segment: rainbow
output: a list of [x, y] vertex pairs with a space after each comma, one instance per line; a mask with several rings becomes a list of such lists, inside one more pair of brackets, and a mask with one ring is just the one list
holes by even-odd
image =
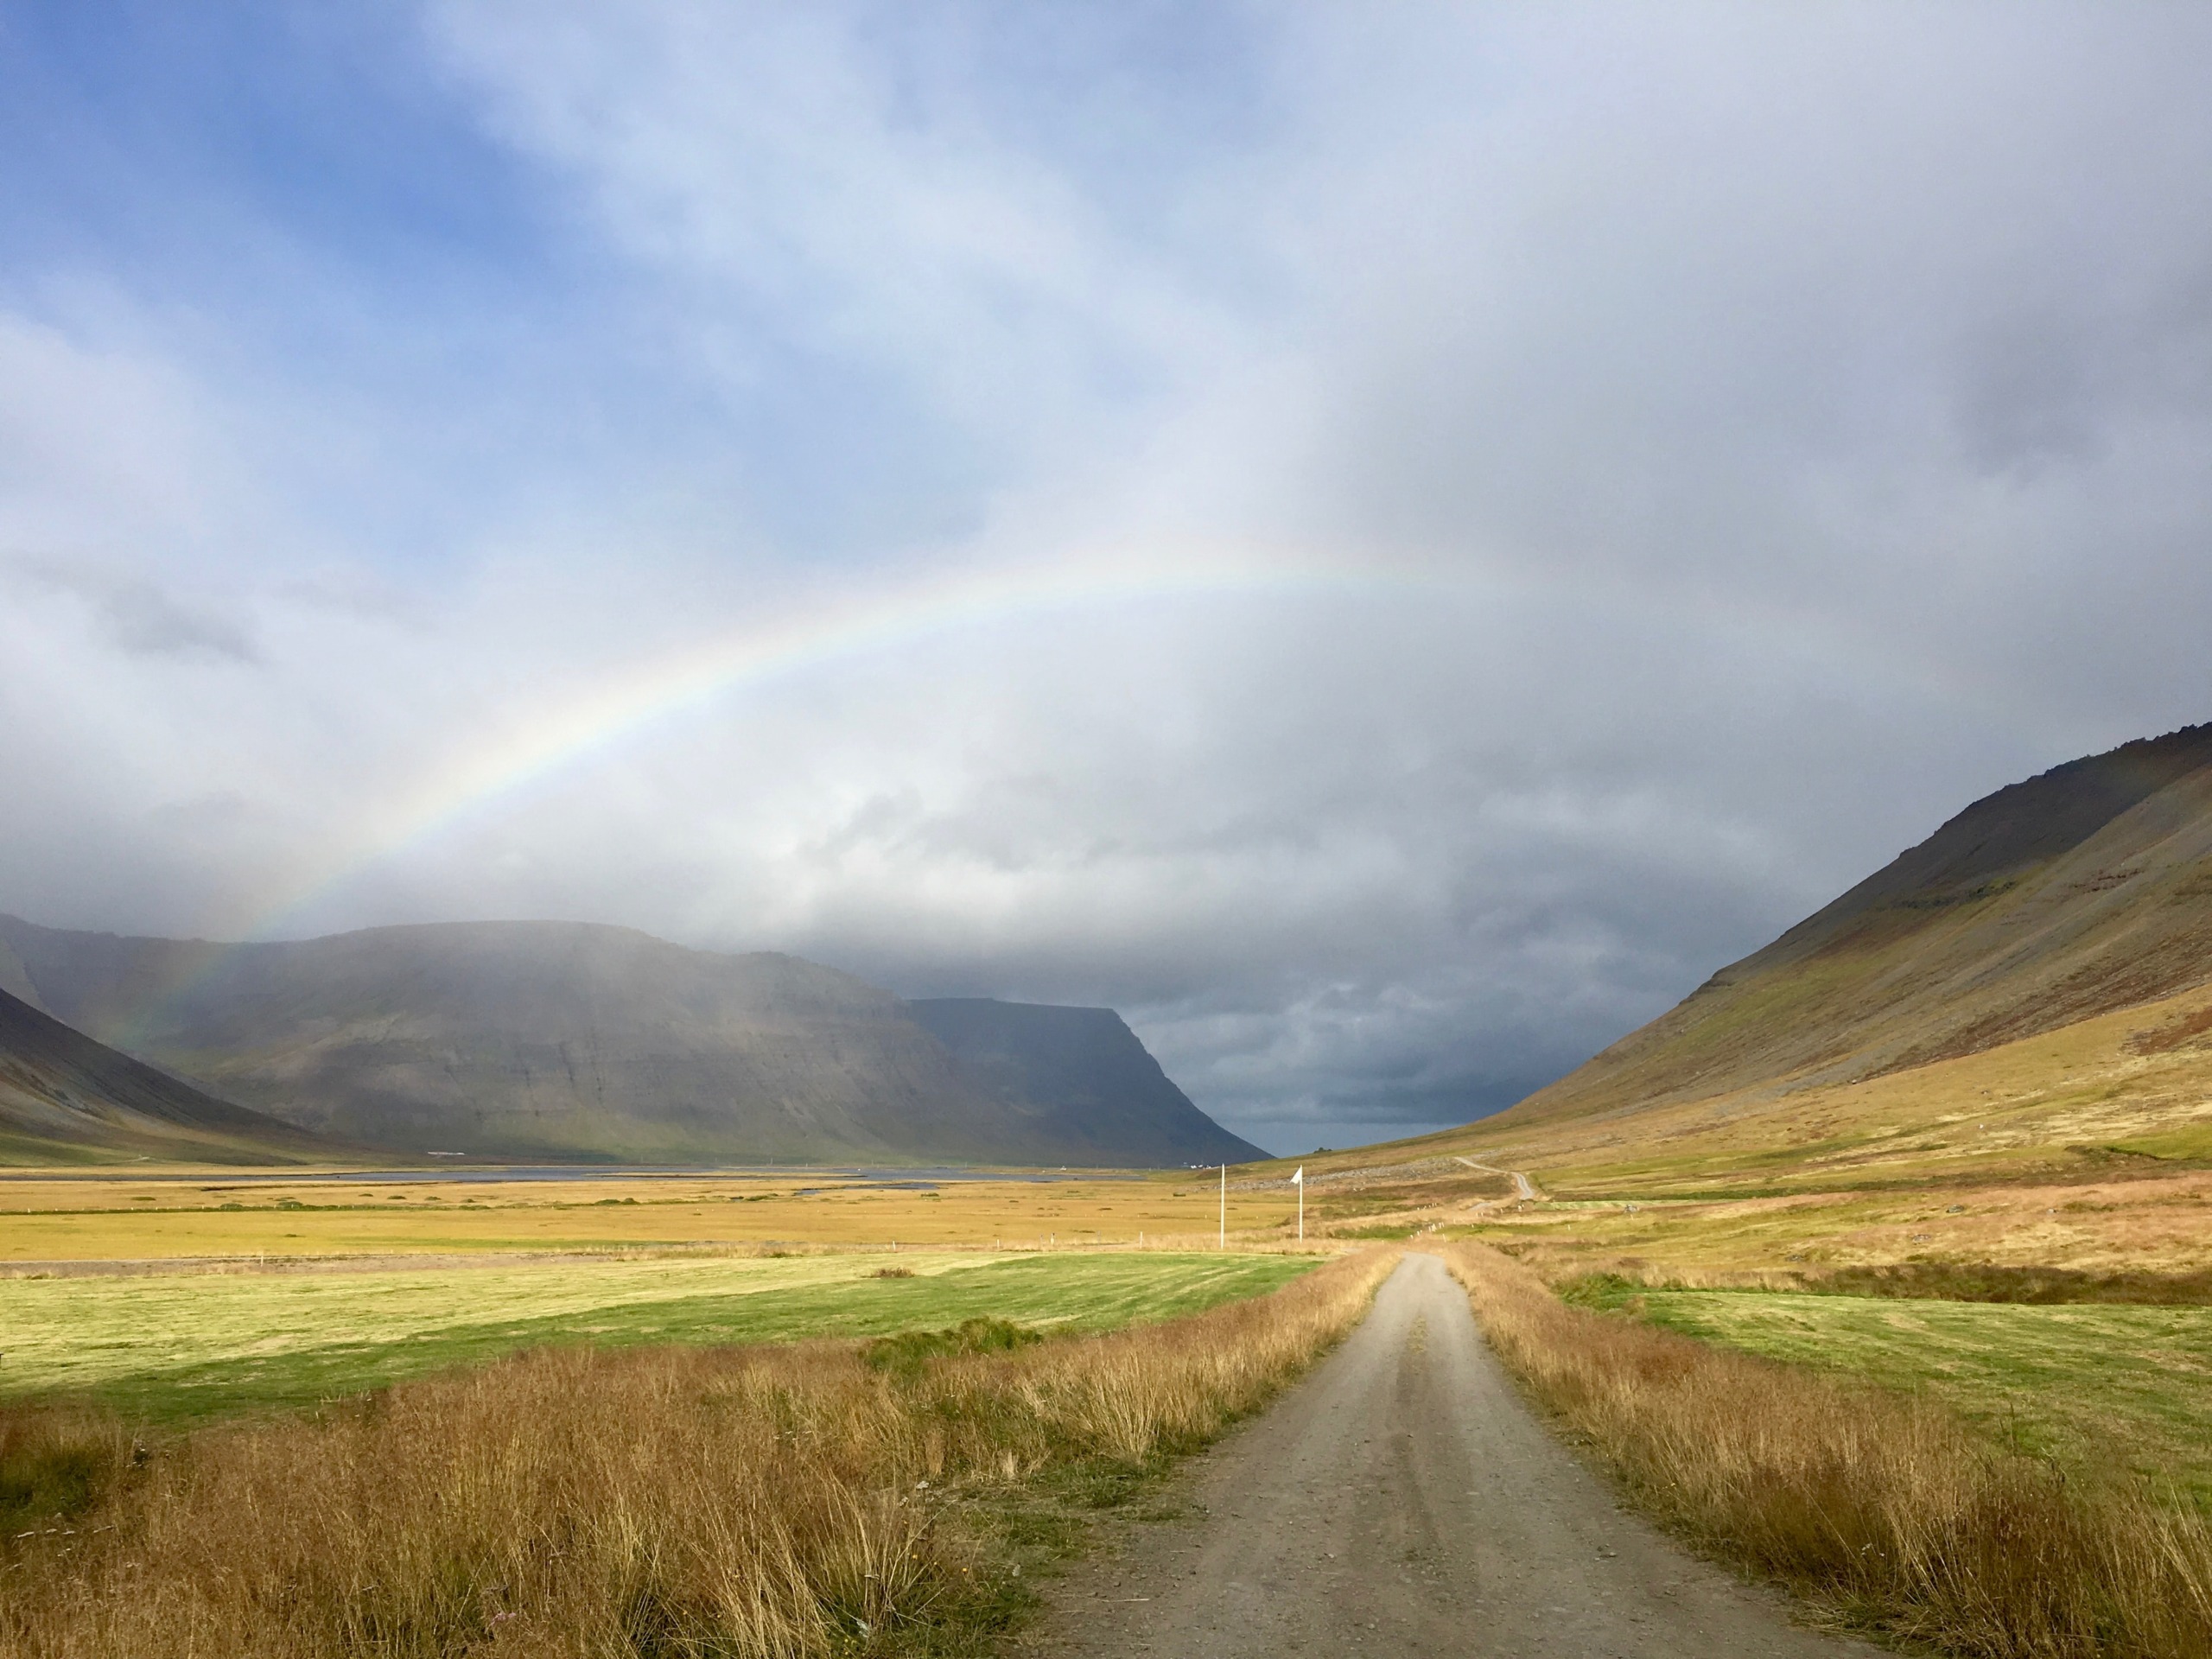
[[488, 734], [437, 759], [405, 788], [370, 810], [345, 840], [289, 880], [243, 931], [249, 940], [293, 937], [293, 925], [360, 875], [434, 839], [454, 825], [673, 716], [776, 678], [971, 629], [1148, 600], [1243, 594], [1463, 588], [1469, 581], [1429, 566], [1370, 557], [1355, 563], [1295, 552], [1207, 549], [1135, 556], [1122, 553], [1027, 569], [971, 569], [906, 584], [884, 594], [814, 601], [611, 673], [565, 699], [536, 709], [527, 724]]

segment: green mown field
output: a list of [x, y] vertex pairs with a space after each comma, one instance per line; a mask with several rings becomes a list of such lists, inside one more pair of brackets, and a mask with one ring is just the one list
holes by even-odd
[[2034, 1306], [1762, 1292], [1660, 1290], [1605, 1299], [1637, 1306], [1644, 1318], [1704, 1340], [1797, 1363], [1853, 1372], [1889, 1386], [1925, 1389], [2009, 1445], [2083, 1471], [2116, 1465], [2179, 1488], [2212, 1507], [2212, 1307], [2088, 1305]]
[[[353, 1273], [0, 1279], [0, 1395], [73, 1394], [92, 1397], [150, 1422], [177, 1422], [238, 1411], [298, 1408], [431, 1371], [543, 1344], [744, 1343], [817, 1336], [856, 1337], [938, 1327], [983, 1314], [1054, 1330], [1088, 1331], [1176, 1316], [1277, 1287], [1315, 1263], [1306, 1256], [1147, 1253], [1000, 1255], [918, 1252], [765, 1258], [560, 1262]], [[879, 1277], [886, 1267], [912, 1276]]]

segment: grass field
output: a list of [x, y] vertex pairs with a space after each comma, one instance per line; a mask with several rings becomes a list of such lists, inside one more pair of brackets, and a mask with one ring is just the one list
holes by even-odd
[[1646, 1266], [1675, 1272], [1791, 1270], [1915, 1262], [2038, 1266], [2093, 1271], [2195, 1271], [2204, 1268], [2212, 1232], [2212, 1173], [2122, 1173], [2060, 1185], [2008, 1183], [1709, 1199], [1566, 1200], [1483, 1212], [1440, 1211], [1435, 1217], [1452, 1235], [1482, 1238], [1529, 1259], [1549, 1277]]
[[[537, 1350], [318, 1414], [220, 1422], [136, 1444], [125, 1425], [78, 1408], [1, 1411], [0, 1563], [0, 1655], [9, 1659], [342, 1659], [497, 1652], [533, 1658], [747, 1654], [800, 1659], [979, 1655], [1036, 1600], [1037, 1569], [1083, 1542], [1099, 1509], [1135, 1498], [1168, 1463], [1261, 1406], [1357, 1320], [1390, 1257], [1370, 1252], [1338, 1258], [1266, 1297], [1244, 1297], [1186, 1317], [1063, 1340], [1004, 1343], [1005, 1325], [964, 1326], [902, 1364], [855, 1343]], [[879, 1283], [944, 1298], [950, 1281], [1026, 1273], [1062, 1309], [1084, 1301], [1071, 1264], [1143, 1274], [1143, 1259], [1056, 1256]], [[1117, 1316], [1160, 1306], [1152, 1285], [1105, 1289]]]
[[[250, 1256], [397, 1255], [529, 1250], [585, 1251], [765, 1243], [1017, 1246], [1107, 1243], [1214, 1242], [1217, 1189], [1202, 1174], [985, 1179], [868, 1179], [823, 1171], [774, 1174], [624, 1174], [558, 1179], [505, 1179], [491, 1170], [464, 1179], [244, 1179], [235, 1172], [94, 1175], [67, 1171], [0, 1174], [0, 1263]], [[1274, 1233], [1294, 1215], [1295, 1195], [1287, 1186], [1230, 1191], [1228, 1219], [1231, 1233]]]
[[1708, 1342], [1800, 1364], [1862, 1376], [1891, 1387], [1924, 1389], [2005, 1444], [2080, 1471], [2122, 1465], [2157, 1481], [2168, 1480], [2212, 1509], [2212, 1435], [2207, 1433], [2212, 1390], [2212, 1307], [2044, 1306], [1731, 1291], [1635, 1291], [1623, 1286], [1594, 1300], [1620, 1303], [1632, 1295], [1643, 1318]]
[[[772, 1258], [523, 1262], [386, 1271], [0, 1279], [0, 1390], [9, 1395], [80, 1392], [148, 1421], [175, 1421], [244, 1410], [294, 1408], [542, 1344], [722, 1344], [809, 1337], [883, 1334], [989, 1316], [1057, 1330], [1090, 1331], [1176, 1316], [1275, 1288], [1313, 1265], [1313, 1258], [1270, 1255], [1066, 1252], [1014, 1256], [906, 1251]], [[878, 1277], [888, 1267], [912, 1276]]]

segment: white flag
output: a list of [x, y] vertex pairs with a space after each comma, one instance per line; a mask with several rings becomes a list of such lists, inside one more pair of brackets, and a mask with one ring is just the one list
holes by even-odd
[[1302, 1186], [1303, 1179], [1303, 1169], [1300, 1166], [1297, 1171], [1291, 1179], [1291, 1184]]

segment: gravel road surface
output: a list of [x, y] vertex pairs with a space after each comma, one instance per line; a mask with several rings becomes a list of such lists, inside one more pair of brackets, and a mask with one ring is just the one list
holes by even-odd
[[1392, 1274], [1358, 1331], [1274, 1408], [1198, 1460], [1186, 1519], [1129, 1527], [1057, 1586], [1052, 1606], [1020, 1650], [1056, 1659], [1276, 1659], [1297, 1654], [1440, 1659], [1451, 1656], [1570, 1656], [1582, 1659], [1732, 1659], [1737, 1656], [1873, 1659], [1874, 1649], [1792, 1626], [1780, 1595], [1748, 1586], [1693, 1558], [1630, 1514], [1532, 1418], [1479, 1336], [1463, 1293], [1436, 1257], [1414, 1253]]

